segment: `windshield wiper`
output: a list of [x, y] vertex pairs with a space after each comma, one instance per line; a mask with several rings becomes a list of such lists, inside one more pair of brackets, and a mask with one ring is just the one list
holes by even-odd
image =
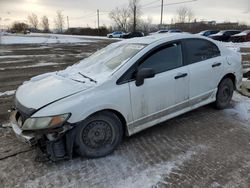
[[85, 81], [82, 81], [74, 79], [71, 78], [71, 80], [82, 83], [85, 83]]
[[89, 79], [91, 82], [97, 83], [97, 81], [85, 75], [84, 75], [80, 72], [78, 72], [79, 74], [85, 78]]

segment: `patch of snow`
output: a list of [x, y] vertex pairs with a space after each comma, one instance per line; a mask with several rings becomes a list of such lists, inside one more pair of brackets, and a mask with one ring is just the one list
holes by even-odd
[[21, 69], [28, 68], [37, 67], [52, 66], [65, 64], [67, 63], [58, 63], [50, 62], [46, 63], [42, 62], [41, 63], [31, 64], [32, 65], [17, 66], [4, 68], [0, 68], [0, 70], [4, 70], [8, 69], [6, 70], [15, 69]]
[[233, 97], [234, 105], [232, 109], [228, 109], [224, 110], [224, 112], [230, 115], [235, 117], [240, 121], [249, 125], [250, 128], [250, 98], [243, 96], [240, 94], [235, 92]]
[[60, 36], [52, 35], [46, 35], [42, 36], [36, 35], [25, 35], [21, 36], [15, 35], [17, 36], [9, 35], [7, 36], [2, 36], [1, 39], [1, 44], [44, 44], [63, 43], [87, 43], [98, 42], [98, 40], [92, 40], [76, 37], [64, 35]]
[[54, 34], [38, 33], [31, 33], [31, 36], [50, 36], [59, 37], [63, 37], [67, 36], [68, 37], [79, 38], [88, 39], [92, 39], [107, 40], [118, 40], [120, 39], [116, 39], [110, 38], [112, 39], [105, 37], [107, 36], [96, 36], [80, 35], [70, 35], [58, 34]]
[[16, 90], [12, 90], [10, 91], [0, 92], [0, 97], [8, 96], [13, 95], [14, 95]]
[[[55, 182], [60, 180], [61, 178], [64, 182], [64, 186], [60, 186], [63, 188], [70, 187], [98, 187], [121, 188], [141, 188], [139, 187], [147, 188], [156, 187], [158, 183], [168, 184], [169, 183], [163, 180], [172, 173], [176, 173], [175, 169], [176, 170], [180, 169], [187, 161], [192, 160], [192, 158], [207, 149], [207, 146], [202, 145], [198, 145], [190, 148], [184, 153], [182, 153], [167, 161], [152, 165], [138, 164], [126, 157], [118, 155], [111, 155], [101, 159], [96, 159], [90, 160], [88, 159], [84, 161], [80, 158], [69, 161], [64, 165], [59, 165], [57, 169], [52, 169], [46, 173], [39, 177], [33, 178], [35, 179], [30, 179], [25, 182], [24, 187], [38, 187], [42, 182], [44, 187], [49, 187], [51, 181]], [[71, 178], [66, 175], [73, 172], [78, 172], [77, 177]], [[91, 170], [87, 172], [85, 171], [86, 167], [88, 170], [91, 165]], [[90, 173], [90, 177], [87, 175], [86, 177], [86, 173]], [[94, 184], [98, 182], [103, 182], [100, 184]], [[95, 172], [98, 172], [95, 177]]]
[[198, 145], [200, 146], [193, 147], [185, 153], [177, 156], [174, 160], [163, 162], [146, 169], [135, 175], [132, 175], [128, 178], [124, 180], [118, 181], [116, 186], [114, 187], [121, 188], [139, 188], [137, 187], [149, 188], [153, 187], [159, 183], [162, 183], [166, 185], [169, 183], [163, 180], [163, 178], [170, 175], [173, 171], [177, 169], [181, 166], [187, 161], [189, 160], [201, 150], [205, 148], [206, 147], [202, 145]]
[[0, 56], [0, 59], [15, 59], [20, 58], [35, 57], [46, 57], [49, 55], [3, 55], [5, 56]]
[[250, 48], [250, 42], [237, 43], [229, 42], [221, 42], [223, 45], [230, 49], [234, 51], [238, 51], [236, 52], [240, 51], [240, 48]]
[[17, 63], [23, 63], [31, 61], [29, 60], [6, 60], [8, 61], [4, 60], [6, 61], [1, 61], [0, 64], [4, 64]]
[[12, 127], [11, 123], [5, 123], [7, 124], [2, 124], [1, 127], [5, 128]]

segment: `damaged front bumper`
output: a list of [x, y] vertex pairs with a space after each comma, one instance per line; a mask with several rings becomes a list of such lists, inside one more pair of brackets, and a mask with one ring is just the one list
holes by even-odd
[[34, 146], [37, 145], [41, 150], [41, 151], [47, 155], [47, 158], [51, 159], [52, 161], [56, 161], [64, 159], [71, 159], [72, 157], [73, 151], [73, 147], [75, 134], [75, 130], [73, 125], [67, 124], [63, 125], [60, 127], [56, 129], [39, 130], [33, 131], [25, 131], [21, 129], [21, 121], [17, 111], [13, 111], [11, 114], [10, 120], [12, 128], [15, 134], [18, 139], [19, 140], [30, 145], [30, 146]]
[[13, 130], [16, 136], [19, 140], [28, 144], [31, 146], [33, 146], [37, 144], [37, 140], [38, 140], [35, 135], [34, 132], [29, 132], [31, 131], [27, 132], [26, 130], [26, 132], [21, 129], [19, 124], [18, 123], [16, 116], [17, 116], [17, 111], [13, 111], [10, 118], [10, 122]]

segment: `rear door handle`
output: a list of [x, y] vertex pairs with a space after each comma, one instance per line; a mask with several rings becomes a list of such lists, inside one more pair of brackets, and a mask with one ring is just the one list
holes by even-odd
[[187, 76], [189, 74], [185, 73], [182, 73], [184, 74], [177, 74], [179, 75], [175, 76], [175, 79], [179, 79]]
[[221, 63], [214, 63], [212, 66], [212, 68], [218, 67], [221, 66]]

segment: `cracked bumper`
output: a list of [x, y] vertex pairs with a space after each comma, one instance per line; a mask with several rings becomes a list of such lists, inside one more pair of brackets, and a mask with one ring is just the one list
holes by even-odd
[[22, 130], [18, 124], [17, 120], [16, 119], [16, 114], [17, 112], [15, 111], [13, 112], [12, 113], [10, 119], [11, 125], [14, 132], [17, 138], [21, 141], [27, 143], [31, 146], [35, 145], [37, 144], [37, 140], [34, 134], [35, 133], [30, 132], [26, 133]]

